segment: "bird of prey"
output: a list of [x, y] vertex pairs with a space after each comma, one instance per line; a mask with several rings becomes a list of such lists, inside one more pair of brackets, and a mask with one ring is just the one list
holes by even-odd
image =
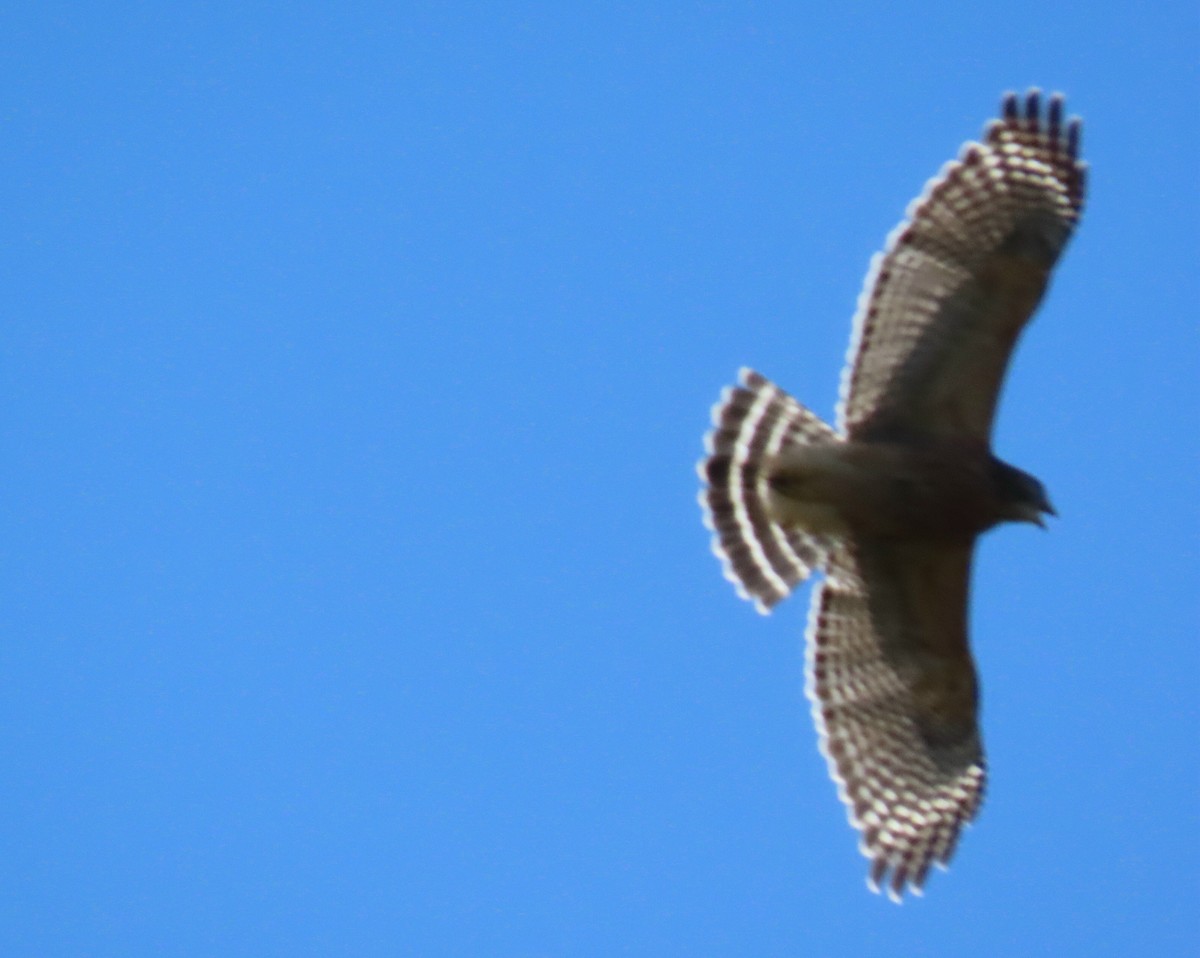
[[1000, 115], [931, 181], [873, 260], [858, 306], [834, 429], [758, 373], [746, 369], [716, 404], [700, 470], [705, 517], [728, 579], [765, 614], [816, 569], [824, 573], [812, 600], [806, 639], [807, 686], [823, 752], [869, 863], [869, 886], [899, 901], [906, 890], [920, 893], [932, 864], [947, 866], [963, 828], [979, 810], [985, 784], [985, 761], [978, 724], [978, 688], [967, 631], [970, 566], [977, 537], [1003, 521], [1043, 523], [1054, 511], [1039, 480], [992, 455], [991, 432], [998, 395], [1013, 347], [1047, 288], [1050, 273], [1081, 216], [1085, 184], [1078, 117], [1066, 121], [1061, 94], [1044, 101], [1037, 89], [1004, 96]]

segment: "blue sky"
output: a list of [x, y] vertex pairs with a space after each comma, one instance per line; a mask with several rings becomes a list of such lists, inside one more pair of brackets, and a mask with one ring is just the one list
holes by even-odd
[[[5, 483], [0, 669], [5, 810], [0, 820], [0, 936], [17, 956], [378, 956], [1183, 954], [1198, 944], [1197, 673], [1200, 409], [1197, 16], [1193, 4], [1033, 4], [1005, 4], [632, 4], [35, 4], [0, 14], [4, 329], [0, 342]], [[1004, 89], [1063, 89], [1084, 125], [1092, 188], [1084, 221], [1009, 377], [995, 439], [999, 454], [1043, 478], [1061, 515], [1048, 533], [1012, 527], [988, 535], [979, 551], [972, 616], [992, 777], [987, 804], [949, 872], [901, 909], [864, 890], [865, 866], [818, 754], [801, 683], [805, 592], [763, 620], [722, 580], [698, 514], [694, 468], [712, 401], [741, 365], [754, 365], [824, 415], [831, 415], [853, 307], [869, 259], [925, 181], [991, 118]]]

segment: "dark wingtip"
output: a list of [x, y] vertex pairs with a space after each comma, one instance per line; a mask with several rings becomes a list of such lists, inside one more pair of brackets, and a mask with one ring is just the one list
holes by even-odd
[[1001, 115], [1005, 121], [1012, 121], [1017, 119], [1018, 115], [1018, 99], [1017, 94], [1013, 91], [1008, 91], [1003, 95], [1001, 105]]
[[986, 129], [986, 137], [989, 141], [1006, 129], [1045, 137], [1053, 150], [1073, 162], [1080, 177], [1078, 185], [1082, 191], [1081, 133], [1082, 121], [1078, 116], [1066, 116], [1066, 97], [1059, 91], [1046, 96], [1039, 87], [1031, 87], [1022, 94], [1010, 91], [1003, 94], [1001, 101], [1000, 118], [991, 122]]
[[1026, 92], [1025, 99], [1025, 117], [1029, 130], [1036, 130], [1040, 120], [1041, 110], [1041, 89], [1036, 87], [1032, 87]]
[[1064, 98], [1061, 93], [1054, 93], [1048, 102], [1047, 123], [1048, 131], [1051, 138], [1056, 141], [1060, 138], [1063, 112]]

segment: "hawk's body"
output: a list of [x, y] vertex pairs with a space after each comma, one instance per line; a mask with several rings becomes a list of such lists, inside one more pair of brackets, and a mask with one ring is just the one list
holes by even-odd
[[1051, 509], [1038, 480], [994, 458], [989, 444], [1001, 381], [1017, 339], [1036, 307], [1082, 209], [1084, 168], [1078, 159], [1078, 120], [1063, 125], [1061, 97], [1052, 98], [1045, 113], [1036, 90], [1022, 104], [1011, 94], [981, 144], [972, 144], [929, 185], [873, 265], [860, 303], [835, 432], [759, 374], [744, 369], [740, 386], [726, 392], [715, 410], [701, 497], [729, 578], [765, 612], [818, 567], [826, 574], [813, 599], [808, 636], [808, 684], [825, 754], [870, 860], [873, 888], [885, 880], [894, 898], [908, 887], [919, 892], [931, 864], [948, 862], [963, 825], [976, 815], [986, 778], [977, 721], [977, 684], [966, 631], [970, 564], [977, 535], [1003, 521], [1037, 522]]

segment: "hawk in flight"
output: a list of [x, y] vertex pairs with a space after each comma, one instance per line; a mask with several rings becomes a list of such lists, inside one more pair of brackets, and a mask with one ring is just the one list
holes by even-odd
[[1006, 520], [1036, 523], [1055, 513], [1039, 480], [993, 456], [990, 440], [998, 393], [1014, 346], [1046, 290], [1049, 277], [1081, 214], [1085, 183], [1078, 118], [1064, 119], [1063, 98], [1031, 92], [1004, 97], [1000, 116], [926, 187], [873, 262], [857, 309], [834, 430], [757, 372], [746, 370], [715, 406], [701, 471], [702, 504], [728, 579], [765, 614], [817, 568], [825, 574], [813, 597], [807, 633], [807, 686], [823, 752], [869, 863], [869, 883], [899, 901], [906, 889], [919, 893], [932, 865], [948, 864], [963, 827], [977, 815], [985, 786], [985, 762], [978, 724], [978, 688], [967, 632], [970, 564], [978, 535]]

